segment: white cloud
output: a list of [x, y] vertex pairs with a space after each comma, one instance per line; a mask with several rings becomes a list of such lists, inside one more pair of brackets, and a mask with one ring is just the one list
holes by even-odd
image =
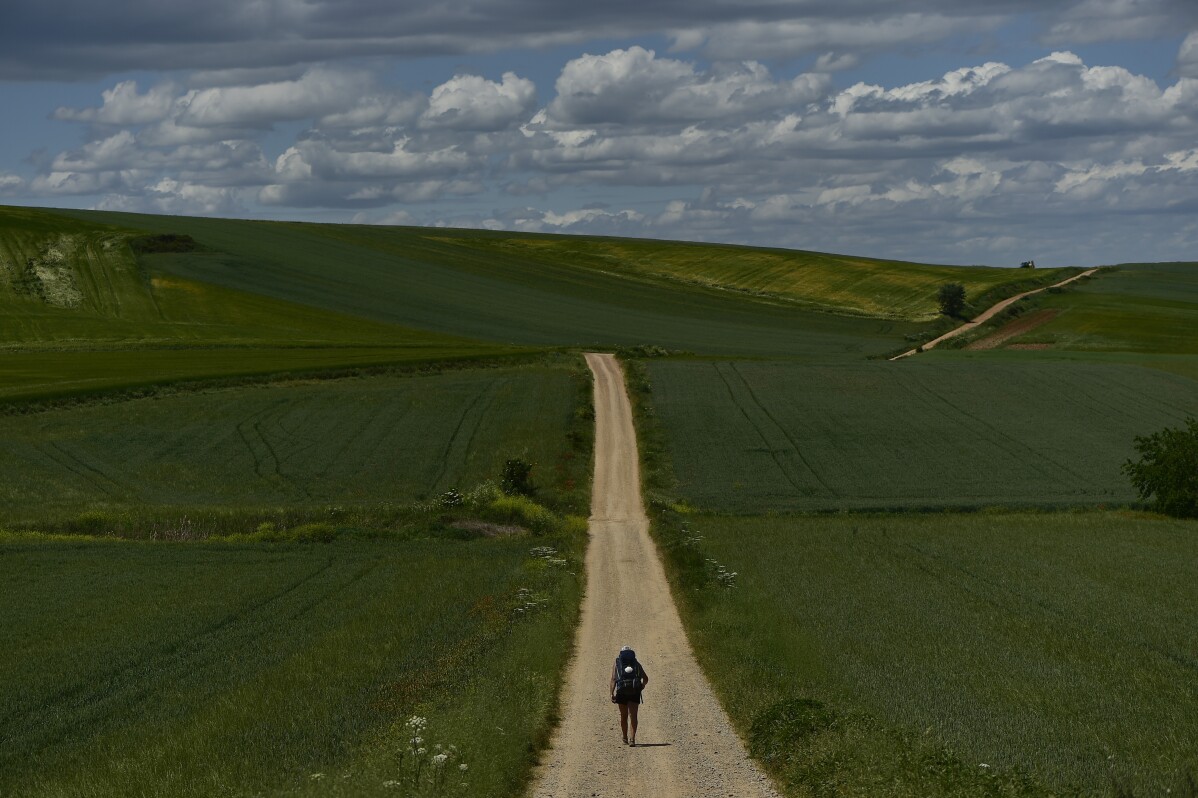
[[0, 195], [13, 195], [25, 187], [25, 180], [16, 175], [0, 172]]
[[297, 79], [247, 86], [217, 87], [190, 91], [179, 100], [182, 110], [178, 120], [187, 126], [210, 127], [268, 126], [279, 121], [308, 119], [345, 110], [362, 91], [370, 86], [371, 78], [365, 73], [319, 67], [314, 67]]
[[163, 120], [170, 114], [176, 101], [177, 87], [169, 83], [158, 84], [140, 95], [136, 81], [128, 80], [116, 84], [113, 88], [102, 91], [102, 105], [98, 108], [76, 109], [61, 107], [54, 114], [55, 118], [64, 120], [94, 122], [118, 126], [138, 125]]
[[434, 88], [429, 99], [427, 108], [419, 119], [423, 127], [473, 131], [495, 131], [504, 129], [528, 118], [535, 106], [536, 98], [535, 86], [532, 81], [522, 78], [511, 72], [502, 75], [502, 82], [497, 83], [475, 75], [459, 75]]
[[1182, 43], [1177, 60], [1177, 71], [1181, 76], [1191, 78], [1198, 78], [1198, 31], [1190, 33]]
[[618, 124], [632, 122], [703, 122], [752, 113], [768, 112], [780, 107], [801, 105], [821, 97], [828, 87], [826, 76], [818, 74], [803, 74], [789, 81], [774, 82], [766, 66], [750, 61], [735, 65], [720, 64], [705, 73], [697, 72], [693, 64], [655, 56], [656, 52], [637, 46], [626, 49], [618, 49], [603, 55], [585, 55], [567, 63], [556, 82], [557, 97], [547, 107], [545, 120], [557, 125]]

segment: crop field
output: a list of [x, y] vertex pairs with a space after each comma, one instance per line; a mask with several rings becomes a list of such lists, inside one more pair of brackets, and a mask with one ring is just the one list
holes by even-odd
[[1007, 505], [1067, 505], [1132, 502], [1137, 497], [1119, 467], [1133, 452], [1133, 439], [1198, 412], [1198, 383], [1182, 376], [1130, 365], [1039, 361], [1029, 358], [994, 361], [976, 357], [828, 365], [767, 362], [649, 361], [650, 402], [664, 432], [680, 499], [700, 508], [743, 513], [785, 510], [920, 508]]
[[417, 376], [384, 376], [248, 386], [61, 408], [23, 415], [0, 416], [0, 505], [8, 522], [96, 509], [162, 505], [193, 506], [315, 505], [410, 502], [498, 478], [504, 459], [517, 456], [539, 465], [534, 478], [552, 489], [560, 459], [571, 449], [567, 438], [586, 384], [578, 362], [467, 370]]
[[666, 549], [682, 570], [685, 589], [679, 590], [700, 657], [752, 749], [795, 795], [1018, 795], [1185, 794], [1185, 775], [1198, 775], [1198, 657], [1192, 619], [1198, 616], [1198, 523], [1166, 520], [1124, 512], [731, 517], [691, 515], [668, 532]]
[[[149, 543], [85, 540], [55, 541], [0, 534], [0, 681], [0, 795], [64, 798], [70, 796], [355, 795], [431, 794], [484, 796], [517, 794], [526, 777], [531, 749], [546, 735], [575, 617], [579, 589], [576, 538], [447, 541], [343, 540], [322, 544]], [[407, 719], [425, 717], [421, 755], [414, 753]], [[431, 759], [441, 745], [451, 756], [439, 769]]]
[[759, 296], [651, 274], [589, 265], [571, 256], [557, 260], [520, 249], [506, 250], [496, 244], [506, 237], [484, 231], [423, 230], [347, 225], [316, 225], [74, 212], [69, 216], [157, 234], [187, 234], [202, 246], [195, 252], [151, 254], [143, 262], [154, 272], [426, 331], [505, 344], [589, 347], [650, 344], [702, 352], [788, 355], [867, 354], [884, 352], [924, 325], [912, 321], [846, 316], [804, 310], [785, 298]]

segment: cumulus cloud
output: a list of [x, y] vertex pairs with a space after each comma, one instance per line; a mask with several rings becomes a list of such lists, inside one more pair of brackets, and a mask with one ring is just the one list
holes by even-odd
[[618, 49], [603, 55], [585, 55], [567, 63], [555, 84], [557, 96], [547, 107], [545, 120], [562, 125], [610, 125], [643, 122], [699, 122], [770, 111], [779, 107], [800, 105], [820, 97], [828, 87], [827, 79], [821, 74], [802, 74], [789, 81], [775, 82], [765, 66], [753, 61], [732, 65], [720, 64], [701, 74], [693, 64], [656, 56], [656, 52], [637, 46], [626, 49]]
[[0, 172], [0, 195], [13, 195], [17, 193], [25, 187], [25, 180], [16, 175]]
[[474, 75], [459, 75], [438, 86], [432, 91], [427, 108], [419, 119], [424, 127], [440, 127], [458, 130], [481, 131], [500, 130], [527, 119], [536, 103], [536, 90], [532, 81], [522, 78], [511, 72], [506, 72], [499, 83]]
[[373, 82], [366, 73], [324, 68], [313, 68], [297, 79], [255, 85], [217, 87], [191, 91], [178, 100], [181, 110], [178, 122], [192, 127], [221, 127], [268, 126], [279, 121], [308, 119], [345, 110], [347, 99], [357, 96]]
[[98, 108], [76, 109], [61, 107], [53, 115], [60, 120], [96, 122], [108, 125], [137, 125], [163, 120], [171, 113], [176, 101], [176, 88], [170, 82], [151, 87], [145, 94], [139, 93], [137, 81], [121, 81], [112, 88], [102, 92], [102, 105]]
[[1177, 71], [1181, 76], [1191, 78], [1198, 78], [1198, 30], [1187, 35], [1181, 46], [1177, 60]]
[[[1167, 85], [1119, 66], [1091, 65], [1064, 48], [1022, 64], [983, 59], [922, 81], [834, 85], [831, 74], [849, 51], [822, 49], [811, 71], [781, 78], [758, 60], [702, 63], [632, 45], [572, 59], [563, 65], [548, 101], [539, 107], [533, 82], [509, 72], [496, 79], [461, 73], [426, 92], [397, 89], [372, 72], [317, 65], [288, 74], [260, 71], [216, 75], [141, 88], [131, 83], [116, 83], [96, 108], [61, 110], [59, 120], [86, 123], [91, 141], [45, 160], [44, 171], [19, 189], [45, 196], [94, 195], [107, 208], [229, 214], [242, 207], [349, 209], [370, 221], [438, 222], [520, 230], [639, 235], [772, 244], [946, 261], [999, 262], [1066, 257], [1052, 239], [1074, 233], [1087, 244], [1072, 260], [1104, 258], [1149, 231], [1176, 247], [1198, 234], [1172, 231], [1165, 219], [1195, 210], [1198, 179], [1198, 78], [1184, 73]], [[610, 209], [577, 198], [624, 196], [651, 187], [653, 200]], [[463, 215], [445, 211], [468, 204], [469, 208], [509, 199], [519, 207]], [[291, 120], [307, 123], [292, 139], [265, 135], [272, 125]], [[1098, 234], [1081, 231], [1087, 220], [1104, 225]], [[1121, 245], [1109, 231], [1134, 228]], [[1187, 39], [1178, 63], [1196, 48]]]

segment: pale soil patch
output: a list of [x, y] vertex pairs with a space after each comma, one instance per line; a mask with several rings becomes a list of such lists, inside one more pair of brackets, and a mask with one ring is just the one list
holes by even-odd
[[[1054, 319], [1061, 312], [1056, 309], [1043, 309], [1017, 318], [1004, 325], [993, 333], [969, 344], [965, 349], [970, 350], [988, 350], [997, 348], [1003, 345], [1006, 341], [1024, 334]], [[1047, 344], [1040, 348], [1047, 348]]]
[[528, 534], [528, 530], [521, 526], [515, 525], [504, 525], [474, 520], [462, 520], [450, 524], [451, 528], [482, 534], [487, 537], [503, 537]]
[[[747, 756], [746, 749], [717, 701], [690, 648], [655, 547], [648, 533], [648, 522], [641, 500], [638, 452], [631, 411], [620, 366], [612, 355], [586, 354], [587, 362], [595, 376], [596, 459], [586, 567], [587, 583], [576, 647], [561, 700], [562, 721], [536, 773], [531, 795], [541, 798], [628, 797], [689, 798], [697, 796], [778, 797], [770, 782]], [[617, 707], [610, 702], [608, 687], [613, 660], [623, 643], [634, 647], [651, 680], [641, 709], [636, 749], [621, 743]]]

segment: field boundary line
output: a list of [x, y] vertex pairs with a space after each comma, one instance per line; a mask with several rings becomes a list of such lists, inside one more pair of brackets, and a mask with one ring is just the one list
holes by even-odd
[[914, 355], [922, 351], [926, 351], [951, 338], [956, 337], [981, 325], [997, 314], [1016, 302], [1029, 296], [1054, 288], [1061, 287], [1080, 279], [1093, 275], [1099, 271], [1099, 267], [1094, 267], [1054, 284], [1021, 293], [996, 303], [973, 319], [927, 343], [890, 358], [889, 361], [897, 361]]

